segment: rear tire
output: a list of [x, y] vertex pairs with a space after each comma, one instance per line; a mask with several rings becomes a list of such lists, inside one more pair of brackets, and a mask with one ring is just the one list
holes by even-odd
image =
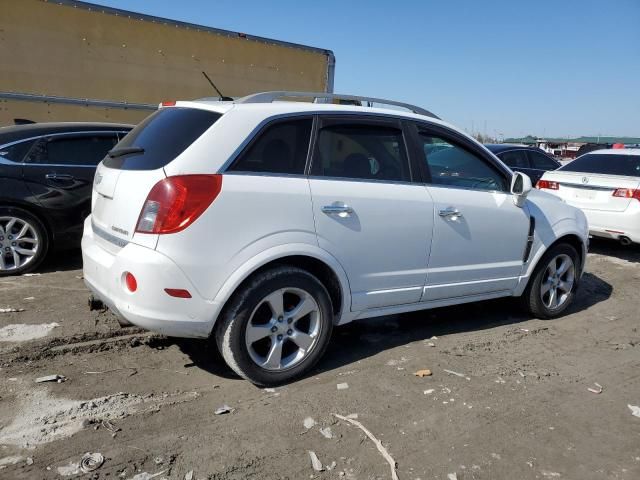
[[550, 248], [539, 261], [521, 298], [522, 305], [530, 314], [537, 318], [548, 319], [559, 317], [569, 306], [573, 300], [580, 275], [580, 268], [579, 257], [574, 247], [565, 243], [560, 243]]
[[326, 351], [331, 335], [333, 323], [333, 310], [329, 294], [323, 284], [309, 272], [295, 267], [281, 266], [259, 273], [234, 294], [216, 325], [215, 338], [219, 349], [227, 364], [240, 376], [259, 386], [271, 386], [288, 382], [300, 376], [311, 369]]
[[16, 207], [0, 207], [0, 276], [20, 275], [36, 269], [45, 258], [49, 244], [46, 229], [39, 219], [24, 209]]

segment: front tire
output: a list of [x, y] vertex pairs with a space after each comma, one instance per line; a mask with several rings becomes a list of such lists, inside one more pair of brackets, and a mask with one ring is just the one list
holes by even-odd
[[227, 364], [240, 376], [259, 386], [271, 386], [291, 381], [311, 369], [325, 352], [330, 339], [333, 323], [333, 311], [330, 297], [325, 287], [315, 276], [299, 268], [282, 266], [259, 273], [233, 296], [217, 324], [215, 334], [217, 345]]
[[550, 248], [541, 258], [533, 273], [528, 285], [521, 298], [522, 303], [526, 310], [535, 317], [543, 319], [549, 319], [559, 317], [569, 306], [573, 300], [580, 275], [579, 266], [579, 257], [574, 247], [568, 244], [561, 243]]
[[19, 275], [32, 271], [44, 260], [48, 247], [48, 238], [45, 228], [39, 220], [26, 210], [15, 207], [0, 207], [0, 276]]

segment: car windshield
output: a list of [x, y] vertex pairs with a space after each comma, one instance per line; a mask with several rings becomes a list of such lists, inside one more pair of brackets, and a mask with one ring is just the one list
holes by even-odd
[[151, 170], [164, 167], [185, 150], [221, 117], [221, 113], [191, 108], [173, 107], [159, 110], [149, 116], [128, 133], [103, 161], [104, 165], [110, 168], [129, 170]]
[[564, 166], [559, 170], [573, 172], [596, 173], [613, 175], [628, 176], [640, 176], [640, 155], [618, 154], [585, 154]]

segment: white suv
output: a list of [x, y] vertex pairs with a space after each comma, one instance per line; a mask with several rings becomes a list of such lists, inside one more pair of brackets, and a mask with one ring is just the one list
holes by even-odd
[[[83, 239], [84, 279], [97, 298], [130, 323], [172, 336], [214, 338], [226, 362], [241, 376], [261, 386], [286, 382], [308, 370], [325, 352], [333, 326], [359, 319], [507, 296], [521, 297], [531, 314], [544, 319], [560, 315], [569, 306], [583, 270], [589, 231], [584, 213], [549, 194], [533, 190], [527, 176], [512, 172], [477, 141], [422, 109], [395, 102], [329, 94], [267, 92], [228, 102], [204, 101], [167, 103], [131, 131], [99, 165], [94, 184], [92, 215], [86, 220]], [[305, 97], [326, 102], [273, 101], [282, 97]], [[409, 109], [371, 108], [372, 103]], [[346, 99], [350, 105], [326, 103]]]

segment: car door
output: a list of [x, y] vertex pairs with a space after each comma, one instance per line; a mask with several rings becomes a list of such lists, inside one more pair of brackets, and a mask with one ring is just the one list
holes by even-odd
[[509, 292], [516, 286], [522, 268], [529, 228], [529, 216], [527, 210], [516, 206], [509, 192], [511, 173], [496, 162], [479, 147], [464, 137], [443, 127], [417, 125], [415, 135], [422, 157], [421, 163], [428, 190], [433, 199], [435, 211], [435, 221], [423, 301], [433, 301], [451, 298]]
[[91, 196], [93, 179], [97, 165], [111, 148], [118, 142], [118, 132], [88, 132], [86, 133], [76, 133], [56, 134], [43, 137], [32, 147], [23, 165], [23, 179], [36, 200], [48, 211], [58, 230], [68, 232], [72, 235], [80, 235], [84, 218], [91, 212]]
[[352, 295], [351, 311], [419, 302], [425, 279], [433, 225], [433, 205], [423, 186], [412, 182], [412, 176], [404, 133], [400, 121], [366, 116], [345, 115], [333, 117], [319, 117], [309, 179], [317, 235], [319, 246], [332, 254], [341, 263], [347, 274]]

